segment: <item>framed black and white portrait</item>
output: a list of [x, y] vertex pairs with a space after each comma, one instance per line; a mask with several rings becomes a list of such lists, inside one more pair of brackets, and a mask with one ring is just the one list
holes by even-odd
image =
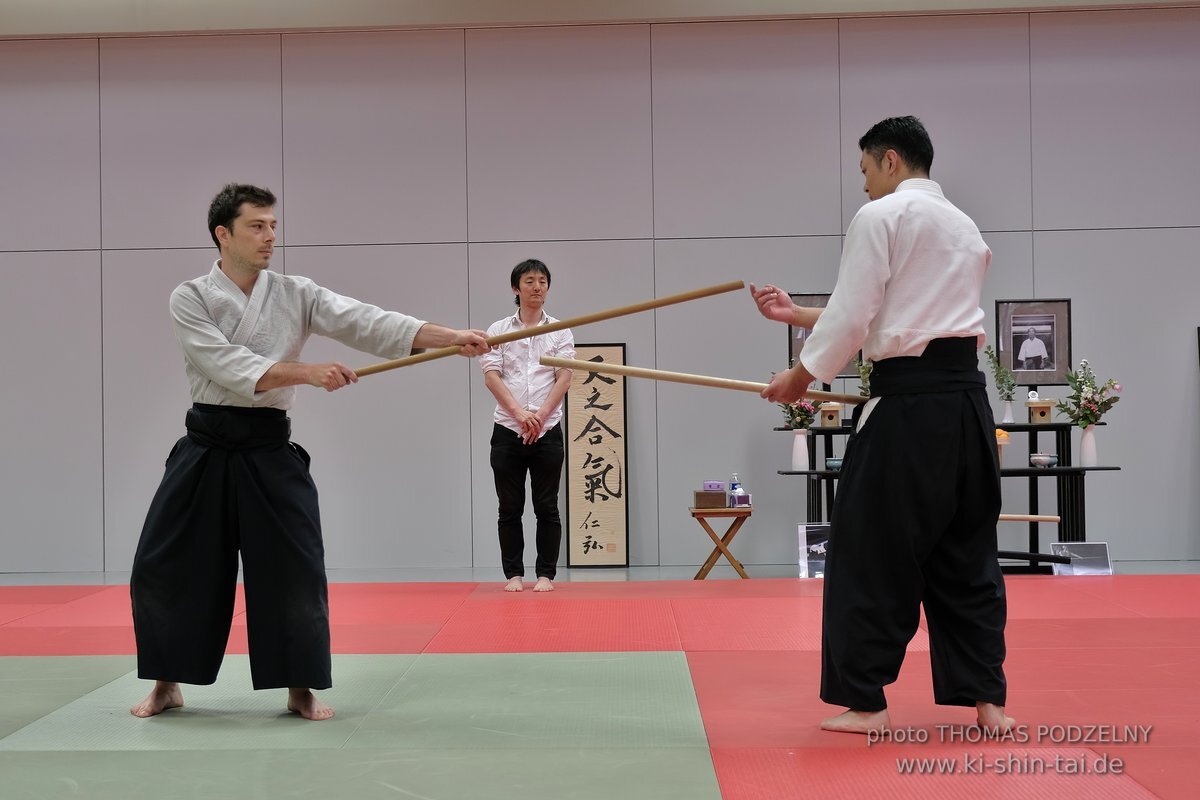
[[1071, 368], [1070, 299], [1065, 299], [1029, 300], [996, 300], [996, 349], [1002, 364], [1012, 370], [1017, 385], [1066, 385], [1066, 374]]
[[[807, 338], [811, 331], [807, 329], [789, 325], [787, 330], [789, 343], [789, 366], [796, 363], [803, 348]], [[789, 293], [792, 302], [798, 306], [826, 308], [832, 293]], [[858, 369], [853, 360], [841, 368], [838, 373], [837, 378], [860, 378]]]

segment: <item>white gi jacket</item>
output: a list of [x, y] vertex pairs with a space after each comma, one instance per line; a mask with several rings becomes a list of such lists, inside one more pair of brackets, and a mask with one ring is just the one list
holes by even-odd
[[255, 393], [256, 382], [277, 362], [297, 360], [310, 334], [324, 335], [357, 349], [388, 359], [410, 355], [414, 337], [424, 322], [397, 312], [390, 312], [322, 288], [308, 278], [281, 274], [268, 269], [260, 272], [249, 298], [221, 269], [219, 259], [208, 275], [182, 283], [171, 293], [170, 308], [175, 332], [182, 349], [193, 402], [250, 407], [291, 408], [297, 387], [283, 387]]
[[805, 368], [822, 383], [830, 383], [861, 346], [865, 358], [873, 362], [892, 357], [920, 355], [932, 339], [975, 336], [979, 347], [985, 342], [984, 313], [979, 304], [984, 276], [992, 255], [974, 222], [946, 199], [938, 183], [926, 178], [903, 180], [892, 194], [867, 203], [857, 212], [847, 231], [835, 290], [799, 356]]

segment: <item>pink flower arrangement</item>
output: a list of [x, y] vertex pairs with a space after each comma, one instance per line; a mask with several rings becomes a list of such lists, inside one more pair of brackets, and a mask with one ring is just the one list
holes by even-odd
[[783, 411], [789, 427], [796, 429], [805, 428], [811, 425], [816, 415], [816, 407], [809, 400], [802, 400], [798, 402], [787, 404], [783, 403], [779, 404]]
[[1099, 386], [1094, 372], [1086, 359], [1081, 359], [1078, 372], [1067, 372], [1066, 378], [1073, 391], [1070, 395], [1056, 404], [1056, 409], [1075, 424], [1082, 428], [1098, 423], [1103, 415], [1119, 401], [1122, 386], [1111, 378]]

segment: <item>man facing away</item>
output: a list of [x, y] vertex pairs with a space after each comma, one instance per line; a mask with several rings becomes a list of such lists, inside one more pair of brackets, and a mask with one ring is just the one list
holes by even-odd
[[327, 719], [335, 713], [311, 692], [332, 686], [327, 588], [317, 492], [309, 471], [309, 454], [290, 439], [289, 410], [299, 384], [335, 391], [358, 381], [355, 372], [339, 362], [301, 363], [301, 349], [311, 334], [323, 335], [384, 358], [402, 358], [415, 348], [459, 346], [464, 356], [479, 356], [490, 349], [482, 331], [445, 328], [336, 294], [305, 278], [268, 270], [275, 242], [275, 196], [268, 190], [245, 184], [227, 184], [211, 203], [207, 227], [221, 255], [207, 275], [181, 284], [170, 296], [170, 310], [194, 404], [186, 416], [187, 433], [171, 450], [162, 480], [149, 509], [134, 560], [131, 587], [139, 677], [156, 681], [149, 695], [130, 712], [145, 718], [184, 705], [180, 683], [213, 684], [224, 654], [233, 614], [239, 551], [242, 559], [251, 672], [254, 689], [288, 688], [287, 709], [311, 720]]
[[859, 348], [873, 365], [870, 400], [856, 412], [856, 429], [847, 442], [833, 509], [824, 583], [821, 698], [848, 710], [821, 723], [825, 730], [863, 733], [891, 726], [883, 687], [895, 681], [924, 604], [928, 625], [935, 703], [975, 707], [979, 725], [1007, 730], [1014, 723], [1005, 713], [1005, 587], [997, 559], [996, 525], [1000, 506], [1000, 486], [992, 417], [976, 354], [984, 339], [981, 287], [991, 254], [974, 223], [946, 199], [939, 185], [928, 178], [934, 150], [926, 130], [915, 117], [887, 118], [870, 129], [859, 141], [867, 202], [848, 227], [836, 286], [826, 309], [799, 308], [776, 286], [750, 287], [760, 311], [766, 318], [814, 328], [796, 365], [774, 376], [761, 396], [774, 402], [797, 402], [815, 379], [828, 383]]

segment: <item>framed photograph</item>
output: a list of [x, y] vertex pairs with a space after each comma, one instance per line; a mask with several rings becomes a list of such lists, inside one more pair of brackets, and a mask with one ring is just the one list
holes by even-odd
[[[795, 364], [801, 352], [810, 331], [804, 328], [799, 328], [789, 325], [787, 329], [789, 344], [788, 365]], [[832, 293], [789, 293], [792, 302], [800, 306], [825, 308]], [[857, 366], [851, 361], [840, 369], [837, 378], [860, 378]]]
[[1052, 555], [1070, 557], [1071, 564], [1053, 564], [1053, 575], [1113, 575], [1107, 542], [1054, 542], [1050, 545]]
[[1034, 299], [1030, 300], [996, 300], [996, 349], [1001, 363], [1012, 370], [1017, 384], [1027, 386], [1066, 385], [1066, 374], [1071, 368], [1070, 299]]
[[799, 564], [799, 578], [817, 578], [824, 577], [827, 549], [830, 532], [830, 523], [800, 523], [798, 527], [799, 549], [800, 553]]

